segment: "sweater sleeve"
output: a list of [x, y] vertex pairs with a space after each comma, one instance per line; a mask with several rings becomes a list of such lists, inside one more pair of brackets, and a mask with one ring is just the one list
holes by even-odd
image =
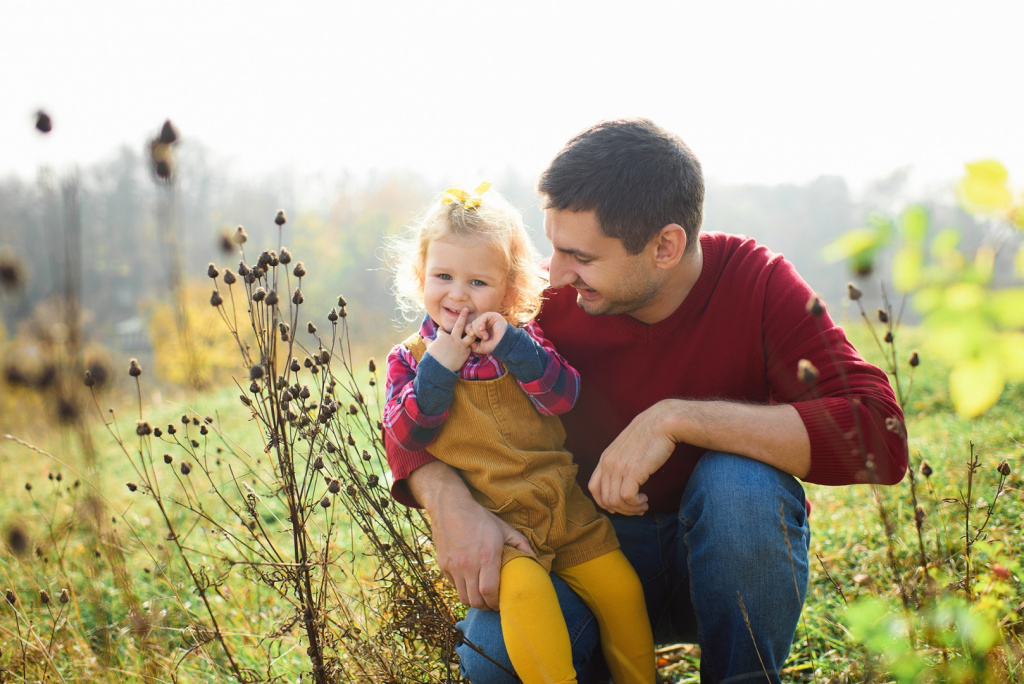
[[509, 327], [493, 353], [494, 357], [501, 361], [514, 376], [537, 410], [543, 415], [560, 415], [573, 408], [579, 393], [580, 381], [578, 372], [555, 350], [553, 345], [545, 338], [539, 325], [533, 320], [521, 328]]
[[[904, 477], [908, 460], [907, 437], [902, 414], [886, 373], [864, 360], [825, 311], [816, 314], [808, 305], [815, 295], [788, 261], [778, 259], [766, 284], [763, 325], [768, 377], [774, 402], [792, 404], [800, 415], [810, 439], [811, 465], [806, 481], [827, 486], [869, 482], [894, 485]], [[799, 378], [801, 361], [809, 362], [818, 373], [809, 383], [807, 374]]]
[[405, 449], [414, 451], [425, 448], [435, 440], [447, 417], [457, 376], [446, 369], [427, 354], [419, 364], [404, 345], [398, 345], [389, 354], [387, 363], [386, 400], [382, 418], [385, 434]]

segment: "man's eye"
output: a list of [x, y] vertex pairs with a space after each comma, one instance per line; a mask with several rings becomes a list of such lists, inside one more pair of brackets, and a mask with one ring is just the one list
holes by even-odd
[[574, 258], [577, 263], [583, 265], [589, 264], [592, 260], [590, 259], [584, 258], [578, 255], [574, 255]]

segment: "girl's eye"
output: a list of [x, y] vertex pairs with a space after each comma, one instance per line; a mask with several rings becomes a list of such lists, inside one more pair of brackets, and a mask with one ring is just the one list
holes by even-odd
[[478, 279], [474, 279], [471, 284], [478, 287], [486, 286], [486, 283], [483, 281]]
[[445, 273], [441, 273], [436, 276], [438, 278], [442, 280], [451, 280], [451, 276], [449, 274]]

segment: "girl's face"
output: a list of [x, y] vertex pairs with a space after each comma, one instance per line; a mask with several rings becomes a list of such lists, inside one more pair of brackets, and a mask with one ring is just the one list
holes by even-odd
[[427, 313], [440, 328], [450, 333], [463, 307], [469, 310], [467, 324], [483, 313], [492, 312], [504, 313], [510, 293], [506, 281], [506, 271], [503, 256], [483, 239], [447, 237], [430, 243], [426, 254], [422, 287], [424, 304]]

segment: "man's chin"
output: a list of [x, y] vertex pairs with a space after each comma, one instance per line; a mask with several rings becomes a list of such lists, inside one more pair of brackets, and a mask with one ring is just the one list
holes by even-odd
[[595, 316], [599, 315], [603, 315], [607, 312], [608, 304], [602, 299], [588, 299], [578, 294], [577, 297], [577, 306], [589, 315]]

